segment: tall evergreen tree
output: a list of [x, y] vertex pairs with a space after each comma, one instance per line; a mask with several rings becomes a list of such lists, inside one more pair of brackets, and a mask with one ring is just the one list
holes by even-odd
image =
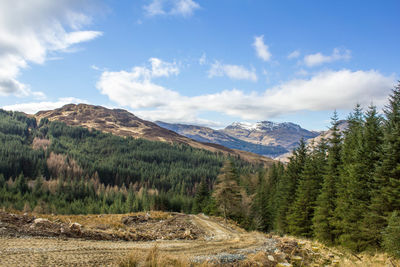
[[238, 183], [239, 178], [235, 169], [234, 165], [232, 161], [226, 161], [224, 165], [221, 170], [221, 174], [217, 178], [214, 188], [213, 196], [216, 201], [218, 207], [224, 217], [225, 221], [229, 218], [231, 218], [239, 214], [240, 212], [241, 197], [240, 190]]
[[389, 98], [389, 103], [384, 110], [386, 119], [384, 123], [384, 136], [380, 163], [375, 173], [374, 178], [375, 187], [373, 191], [372, 201], [369, 215], [366, 221], [369, 229], [369, 237], [372, 238], [371, 244], [377, 246], [381, 246], [382, 238], [381, 233], [388, 223], [388, 217], [392, 212], [400, 210], [400, 82], [395, 88]]
[[267, 232], [273, 230], [274, 225], [273, 224], [276, 216], [277, 206], [277, 188], [278, 182], [282, 177], [284, 170], [283, 164], [279, 162], [280, 163], [275, 163], [269, 168], [267, 173], [263, 172], [259, 172], [259, 182], [257, 187], [256, 194], [254, 200], [253, 207], [255, 214], [255, 227], [259, 230]]
[[314, 234], [317, 239], [329, 243], [334, 243], [335, 239], [336, 239], [334, 223], [334, 212], [336, 207], [337, 193], [337, 184], [339, 177], [339, 170], [341, 163], [340, 150], [341, 152], [341, 135], [338, 128], [339, 124], [337, 112], [335, 110], [332, 120], [331, 125], [332, 136], [329, 140], [330, 144], [328, 151], [327, 168], [327, 172], [324, 178], [322, 189], [317, 199], [317, 203], [313, 220], [313, 224]]
[[[360, 221], [362, 221], [365, 211], [369, 205], [370, 199], [369, 181], [371, 173], [368, 172], [374, 166], [367, 166], [366, 158], [368, 153], [374, 153], [366, 149], [369, 145], [364, 135], [364, 117], [360, 105], [357, 105], [354, 110], [350, 115], [348, 119], [349, 128], [345, 131], [342, 151], [342, 161], [343, 163], [340, 174], [340, 179], [338, 185], [338, 191], [337, 206], [335, 212], [335, 220], [336, 232], [339, 237], [339, 243], [344, 246], [356, 251], [360, 251], [365, 247], [365, 243], [362, 238], [362, 229]], [[369, 122], [374, 119], [370, 117]]]
[[306, 160], [307, 148], [304, 140], [302, 139], [298, 147], [294, 150], [286, 169], [284, 174], [279, 181], [277, 192], [278, 199], [277, 202], [277, 212], [275, 220], [275, 228], [278, 232], [283, 233], [289, 232], [288, 231], [287, 219], [289, 208], [294, 202], [296, 192]]
[[193, 205], [193, 211], [194, 213], [198, 213], [203, 212], [206, 208], [208, 204], [209, 200], [210, 194], [208, 187], [208, 185], [205, 180], [206, 179], [202, 179], [196, 191], [196, 192]]
[[288, 220], [288, 225], [289, 233], [297, 236], [312, 237], [313, 233], [312, 228], [312, 221], [316, 204], [316, 200], [320, 192], [326, 168], [326, 158], [327, 146], [326, 142], [323, 138], [319, 144], [306, 159], [304, 169], [301, 175], [301, 179], [296, 194], [296, 198], [289, 211]]

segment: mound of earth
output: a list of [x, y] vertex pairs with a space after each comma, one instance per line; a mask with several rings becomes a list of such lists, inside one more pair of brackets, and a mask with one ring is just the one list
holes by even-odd
[[[16, 214], [4, 212], [0, 212], [0, 236], [15, 237], [49, 237], [72, 238], [80, 238], [92, 240], [110, 240], [115, 241], [119, 240], [130, 241], [174, 240], [172, 239], [183, 240], [194, 240], [202, 237], [204, 233], [199, 227], [195, 225], [183, 214], [170, 214], [165, 218], [153, 217], [149, 214], [143, 215], [134, 215], [122, 217], [121, 223], [114, 224], [101, 223], [100, 219], [98, 224], [87, 225], [76, 222], [71, 222], [71, 220], [66, 220], [61, 216], [47, 216], [51, 218], [36, 218], [35, 216], [27, 214]], [[101, 219], [101, 215], [94, 215]]]

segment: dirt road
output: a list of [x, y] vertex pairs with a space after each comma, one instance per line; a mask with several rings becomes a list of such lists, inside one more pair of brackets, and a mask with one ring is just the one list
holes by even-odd
[[0, 237], [0, 266], [116, 266], [119, 259], [134, 251], [135, 253], [143, 254], [151, 248], [157, 245], [160, 251], [179, 257], [184, 257], [191, 260], [195, 259], [200, 260], [216, 257], [222, 253], [226, 257], [236, 257], [260, 250], [275, 250], [275, 241], [260, 233], [249, 233], [239, 228], [229, 225], [223, 223], [203, 215], [188, 215], [188, 219], [194, 224], [203, 229], [206, 234], [204, 240], [162, 240], [143, 242], [113, 241], [100, 241], [92, 240], [28, 237], [11, 238], [9, 237]]

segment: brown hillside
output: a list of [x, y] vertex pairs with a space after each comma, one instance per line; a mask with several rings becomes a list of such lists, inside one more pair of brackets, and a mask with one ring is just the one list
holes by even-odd
[[225, 154], [229, 154], [239, 156], [243, 159], [251, 162], [262, 163], [269, 165], [272, 164], [273, 160], [253, 153], [232, 149], [219, 145], [198, 142], [161, 127], [154, 123], [139, 118], [133, 114], [123, 109], [109, 109], [104, 107], [85, 104], [68, 104], [58, 109], [46, 111], [41, 111], [35, 114], [35, 118], [39, 121], [43, 118], [47, 118], [51, 121], [59, 121], [64, 122], [68, 125], [73, 126], [82, 126], [88, 128], [93, 128], [102, 131], [125, 137], [130, 136], [136, 138], [141, 138], [153, 141], [161, 141], [165, 142], [186, 144], [195, 148], [204, 149], [213, 152], [221, 152]]

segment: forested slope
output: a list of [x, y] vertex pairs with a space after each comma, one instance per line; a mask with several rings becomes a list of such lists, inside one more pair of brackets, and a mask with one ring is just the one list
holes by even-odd
[[[45, 212], [74, 213], [122, 212], [155, 209], [191, 212], [196, 187], [202, 179], [210, 188], [216, 178], [223, 163], [228, 157], [222, 154], [193, 148], [188, 145], [151, 141], [129, 137], [125, 138], [81, 127], [72, 127], [60, 122], [42, 119], [38, 126], [35, 119], [20, 113], [0, 110], [0, 138], [2, 145], [0, 149], [0, 202], [4, 206], [19, 209], [37, 209]], [[233, 158], [241, 169], [251, 168], [251, 164]]]

